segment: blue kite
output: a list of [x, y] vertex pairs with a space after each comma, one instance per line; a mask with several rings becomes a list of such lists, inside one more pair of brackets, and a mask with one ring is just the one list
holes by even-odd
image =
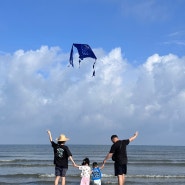
[[79, 66], [81, 62], [81, 60], [83, 60], [85, 58], [89, 57], [95, 59], [95, 61], [93, 65], [93, 75], [91, 76], [95, 76], [95, 68], [94, 70], [96, 61], [97, 58], [91, 48], [88, 44], [79, 44], [73, 43], [71, 50], [70, 55], [69, 63], [74, 67], [73, 60], [73, 46], [77, 48], [79, 56]]

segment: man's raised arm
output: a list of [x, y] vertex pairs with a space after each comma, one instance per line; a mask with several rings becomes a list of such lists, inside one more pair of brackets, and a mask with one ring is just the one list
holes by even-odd
[[138, 132], [134, 132], [136, 133], [131, 137], [129, 139], [130, 143], [131, 142], [136, 139], [137, 135], [138, 137]]

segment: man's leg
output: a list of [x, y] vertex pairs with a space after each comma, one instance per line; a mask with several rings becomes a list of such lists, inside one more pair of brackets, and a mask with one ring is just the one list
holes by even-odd
[[54, 185], [58, 185], [58, 184], [60, 177], [61, 176], [56, 176], [55, 180]]
[[120, 185], [124, 185], [125, 181], [125, 175], [123, 174], [124, 175], [120, 175], [116, 176], [118, 177], [118, 184]]
[[64, 177], [62, 177], [62, 180], [61, 185], [65, 185], [65, 182], [66, 178]]

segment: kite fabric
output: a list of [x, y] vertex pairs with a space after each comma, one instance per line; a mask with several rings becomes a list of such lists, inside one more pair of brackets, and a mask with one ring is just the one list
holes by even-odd
[[69, 63], [74, 67], [73, 58], [73, 46], [77, 48], [79, 56], [79, 66], [82, 59], [83, 60], [85, 58], [89, 57], [95, 59], [95, 61], [93, 65], [93, 75], [91, 76], [95, 76], [95, 68], [94, 70], [96, 61], [97, 58], [89, 45], [85, 44], [79, 44], [73, 43], [71, 50], [70, 55]]

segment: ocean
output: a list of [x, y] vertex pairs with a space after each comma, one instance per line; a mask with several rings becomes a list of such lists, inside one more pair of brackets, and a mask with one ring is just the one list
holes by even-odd
[[[185, 185], [185, 146], [139, 146], [129, 144], [127, 148], [128, 160], [128, 167], [125, 185]], [[54, 180], [53, 151], [51, 145], [0, 145], [0, 185], [50, 185], [54, 185]], [[103, 160], [110, 149], [110, 145], [68, 145], [73, 155], [75, 162], [80, 165], [84, 157], [89, 157], [91, 164], [96, 161], [101, 166]], [[102, 178], [102, 185], [106, 184], [107, 185], [117, 184], [117, 179], [114, 175], [113, 162], [109, 159], [102, 170], [103, 177]], [[66, 184], [73, 185], [79, 185], [80, 181], [80, 173], [81, 171], [73, 167], [71, 162], [69, 160], [69, 167], [66, 178]]]

